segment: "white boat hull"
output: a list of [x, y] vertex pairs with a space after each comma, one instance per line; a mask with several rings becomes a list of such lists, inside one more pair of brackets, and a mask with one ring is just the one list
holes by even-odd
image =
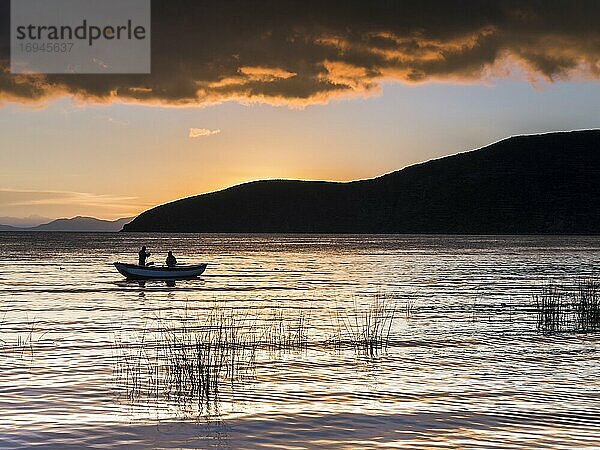
[[114, 266], [121, 274], [130, 279], [164, 279], [193, 278], [199, 276], [205, 271], [207, 264], [202, 264], [186, 266], [167, 267], [165, 266], [142, 266], [117, 262], [115, 261]]

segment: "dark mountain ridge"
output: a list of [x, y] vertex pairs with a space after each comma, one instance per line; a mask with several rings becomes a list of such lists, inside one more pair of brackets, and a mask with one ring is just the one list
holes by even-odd
[[247, 183], [219, 191], [178, 200], [146, 211], [123, 227], [125, 231], [189, 232], [331, 233], [426, 233], [465, 234], [596, 234], [600, 232], [600, 130], [590, 130], [512, 137], [479, 149], [421, 163], [377, 178], [344, 183], [313, 181], [272, 180]]

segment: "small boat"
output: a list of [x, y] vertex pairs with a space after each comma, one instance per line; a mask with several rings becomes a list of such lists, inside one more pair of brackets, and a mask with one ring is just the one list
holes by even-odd
[[114, 265], [120, 273], [129, 279], [176, 279], [193, 278], [199, 276], [205, 271], [207, 264], [189, 265], [179, 265], [174, 267], [160, 266], [142, 266], [134, 264], [130, 264], [115, 262]]

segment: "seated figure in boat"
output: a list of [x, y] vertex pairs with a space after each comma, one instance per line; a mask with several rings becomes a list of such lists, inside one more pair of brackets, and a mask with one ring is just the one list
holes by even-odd
[[168, 255], [166, 259], [166, 265], [169, 267], [175, 267], [177, 263], [177, 261], [173, 254], [172, 255], [172, 251], [168, 251]]
[[146, 259], [151, 255], [150, 253], [146, 251], [146, 246], [142, 246], [141, 250], [139, 252], [139, 260], [138, 264], [141, 266], [146, 266]]

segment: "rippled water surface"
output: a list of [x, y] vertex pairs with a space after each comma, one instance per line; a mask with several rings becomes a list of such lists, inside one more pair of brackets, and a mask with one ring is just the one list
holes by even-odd
[[[44, 447], [239, 448], [374, 448], [379, 447], [600, 448], [600, 341], [595, 333], [539, 334], [531, 308], [532, 296], [549, 283], [575, 284], [600, 268], [600, 244], [596, 237], [467, 237], [79, 234], [45, 233], [33, 234], [0, 233], [0, 448], [34, 446]], [[227, 354], [216, 352], [223, 366], [207, 392], [179, 391], [172, 359], [160, 359], [168, 345], [183, 335], [196, 343], [220, 329], [236, 330], [227, 341]], [[174, 282], [126, 282], [110, 264], [115, 260], [135, 262], [137, 249], [145, 243], [153, 254], [150, 259], [161, 263], [170, 248], [181, 262], [208, 262], [208, 269], [200, 279]], [[381, 345], [371, 350], [356, 341], [370, 310], [378, 306], [385, 313]]]

